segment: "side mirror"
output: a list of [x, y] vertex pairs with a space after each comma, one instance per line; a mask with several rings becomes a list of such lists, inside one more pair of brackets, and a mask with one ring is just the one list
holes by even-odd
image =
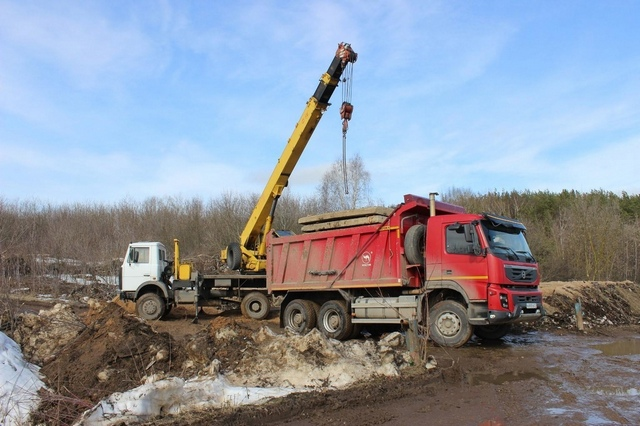
[[465, 241], [469, 243], [473, 243], [474, 241], [473, 235], [474, 233], [473, 229], [471, 224], [466, 224], [465, 223], [464, 228]]

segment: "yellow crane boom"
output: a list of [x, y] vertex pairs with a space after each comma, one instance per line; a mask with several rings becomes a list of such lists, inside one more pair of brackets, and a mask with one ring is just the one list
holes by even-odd
[[278, 199], [287, 185], [289, 177], [295, 167], [323, 114], [330, 104], [329, 101], [340, 80], [344, 69], [350, 63], [354, 63], [357, 59], [357, 55], [348, 43], [340, 43], [329, 68], [321, 77], [317, 88], [309, 100], [288, 141], [240, 237], [240, 241], [231, 244], [221, 253], [221, 257], [231, 269], [240, 269], [256, 272], [263, 272], [266, 267], [266, 235], [270, 232]]

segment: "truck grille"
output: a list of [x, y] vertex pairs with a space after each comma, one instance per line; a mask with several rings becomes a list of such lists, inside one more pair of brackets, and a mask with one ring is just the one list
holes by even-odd
[[533, 303], [540, 304], [542, 301], [542, 297], [539, 295], [515, 295], [513, 298], [514, 304], [518, 304]]
[[510, 280], [514, 282], [529, 283], [534, 282], [537, 278], [537, 269], [533, 268], [524, 267], [506, 266], [505, 269], [506, 277]]

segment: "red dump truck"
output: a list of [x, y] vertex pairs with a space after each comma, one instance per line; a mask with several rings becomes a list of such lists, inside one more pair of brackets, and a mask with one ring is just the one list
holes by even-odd
[[371, 208], [315, 216], [301, 219], [304, 234], [279, 236], [274, 232], [267, 237], [267, 289], [270, 294], [283, 297], [280, 312], [281, 325], [299, 333], [305, 333], [315, 327], [329, 337], [344, 340], [359, 334], [363, 324], [401, 324], [416, 320], [429, 330], [429, 337], [441, 346], [458, 347], [466, 343], [474, 333], [483, 339], [498, 339], [507, 334], [513, 322], [534, 321], [544, 316], [538, 265], [529, 248], [525, 236], [525, 226], [519, 221], [493, 214], [469, 214], [461, 207], [435, 200], [434, 193], [428, 199], [413, 195], [404, 195], [404, 202], [394, 209]]

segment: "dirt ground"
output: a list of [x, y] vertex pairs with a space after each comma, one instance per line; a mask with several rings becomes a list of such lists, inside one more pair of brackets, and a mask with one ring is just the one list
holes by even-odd
[[[21, 345], [26, 358], [40, 365], [50, 391], [42, 391], [43, 402], [34, 423], [73, 424], [84, 411], [112, 393], [137, 387], [150, 377], [192, 377], [220, 372], [242, 386], [279, 386], [311, 380], [314, 371], [324, 371], [326, 384], [315, 386], [316, 391], [298, 393], [255, 406], [229, 407], [155, 418], [146, 424], [225, 425], [287, 424], [292, 425], [399, 425], [419, 423], [473, 425], [640, 424], [640, 362], [640, 286], [632, 283], [543, 283], [544, 301], [548, 316], [539, 323], [518, 327], [500, 342], [485, 342], [475, 339], [460, 349], [437, 348], [426, 341], [424, 351], [438, 367], [427, 370], [422, 362], [415, 365], [402, 345], [381, 345], [378, 336], [363, 336], [355, 342], [331, 344], [317, 336], [289, 337], [278, 326], [277, 311], [261, 323], [243, 318], [238, 310], [221, 312], [208, 307], [195, 325], [190, 307], [175, 307], [166, 320], [147, 323], [130, 314], [132, 305], [91, 302], [86, 306], [63, 303], [36, 315], [28, 304], [11, 336]], [[575, 303], [581, 301], [585, 330], [577, 330]], [[294, 365], [303, 374], [297, 375], [288, 365]], [[354, 384], [346, 387], [338, 386], [351, 380]]]

